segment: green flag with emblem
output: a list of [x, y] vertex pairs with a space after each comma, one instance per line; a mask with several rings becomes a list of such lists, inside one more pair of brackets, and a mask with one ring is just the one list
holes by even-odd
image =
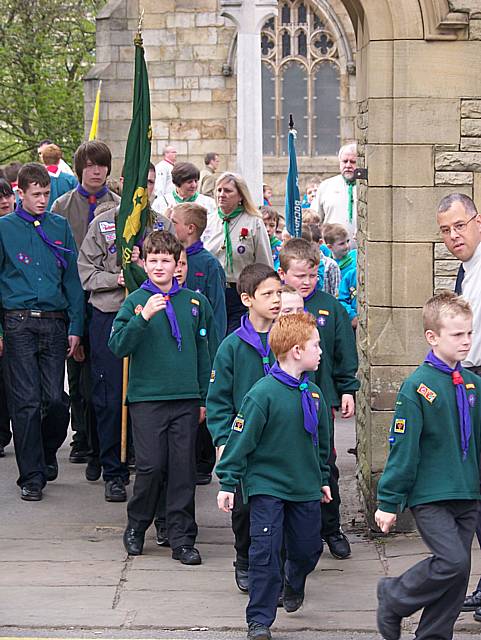
[[147, 181], [151, 152], [151, 141], [152, 135], [149, 86], [142, 39], [139, 31], [134, 38], [135, 52], [135, 63], [132, 119], [126, 147], [123, 175], [124, 179], [120, 209], [117, 219], [116, 226], [117, 247], [123, 270], [126, 288], [130, 292], [138, 288], [147, 277], [143, 269], [131, 261], [132, 252], [134, 247], [142, 237], [145, 229], [149, 208], [147, 188]]

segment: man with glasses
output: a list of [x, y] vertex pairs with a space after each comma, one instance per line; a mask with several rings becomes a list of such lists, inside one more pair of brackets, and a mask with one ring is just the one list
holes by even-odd
[[[481, 218], [472, 199], [464, 194], [454, 193], [443, 198], [438, 206], [437, 219], [441, 237], [446, 247], [454, 257], [458, 258], [461, 262], [457, 278], [455, 290], [470, 302], [473, 310], [473, 331], [472, 346], [467, 358], [462, 365], [481, 376]], [[474, 611], [474, 619], [481, 622], [481, 579], [474, 592], [465, 598], [462, 611]], [[481, 517], [478, 521], [476, 532], [479, 544], [481, 545]]]

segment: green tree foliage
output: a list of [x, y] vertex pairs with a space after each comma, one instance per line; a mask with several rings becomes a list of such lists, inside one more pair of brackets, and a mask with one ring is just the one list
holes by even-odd
[[82, 78], [95, 61], [95, 16], [106, 0], [0, 0], [0, 164], [16, 159], [24, 161], [36, 159], [37, 141], [48, 137], [61, 146], [66, 157], [70, 157], [84, 137], [83, 83]]

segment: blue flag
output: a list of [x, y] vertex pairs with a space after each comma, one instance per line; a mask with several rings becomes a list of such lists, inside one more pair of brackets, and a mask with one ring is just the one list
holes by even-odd
[[289, 233], [292, 237], [301, 237], [302, 223], [302, 212], [300, 194], [298, 184], [298, 175], [295, 142], [296, 132], [292, 128], [288, 134], [288, 145], [289, 165], [286, 183], [285, 212], [286, 227]]

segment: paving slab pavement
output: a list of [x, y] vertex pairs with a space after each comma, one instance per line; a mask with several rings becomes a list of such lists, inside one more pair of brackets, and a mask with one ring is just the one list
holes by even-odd
[[[232, 536], [228, 516], [218, 511], [215, 502], [217, 483], [198, 488], [197, 507], [199, 527], [198, 547], [204, 560], [200, 567], [186, 567], [171, 559], [170, 550], [156, 546], [153, 529], [148, 532], [143, 556], [129, 559], [121, 543], [126, 520], [125, 504], [106, 503], [103, 498], [103, 482], [89, 483], [83, 477], [85, 466], [68, 463], [68, 447], [64, 446], [59, 454], [60, 472], [58, 480], [48, 485], [42, 503], [21, 502], [15, 482], [16, 468], [11, 446], [7, 448], [7, 458], [0, 460], [0, 540], [2, 547], [0, 570], [0, 636], [37, 635], [43, 630], [46, 638], [55, 633], [61, 637], [154, 637], [158, 640], [198, 638], [218, 640], [244, 638], [246, 597], [234, 585]], [[337, 424], [336, 442], [341, 470], [343, 503], [342, 520], [352, 545], [352, 557], [344, 561], [334, 560], [326, 550], [314, 573], [309, 577], [305, 604], [300, 611], [289, 615], [280, 609], [274, 628], [277, 640], [302, 638], [333, 639], [375, 638], [376, 581], [383, 575], [397, 575], [428, 552], [416, 533], [371, 539], [366, 530], [357, 496], [354, 456], [345, 452], [356, 445], [353, 420]], [[459, 631], [479, 632], [481, 628], [469, 614], [461, 614]], [[473, 546], [473, 585], [481, 573], [481, 553]], [[416, 618], [404, 621], [408, 638]]]

